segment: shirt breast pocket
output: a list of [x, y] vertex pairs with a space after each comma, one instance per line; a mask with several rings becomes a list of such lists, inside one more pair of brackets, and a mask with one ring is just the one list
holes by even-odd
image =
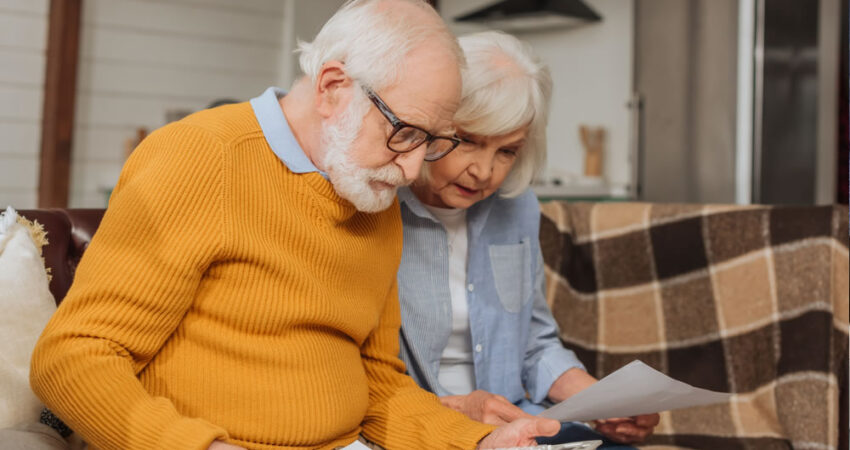
[[531, 262], [530, 247], [527, 240], [518, 244], [496, 245], [489, 245], [489, 252], [495, 285], [499, 299], [502, 305], [508, 312], [515, 313], [519, 312], [530, 299], [531, 285]]

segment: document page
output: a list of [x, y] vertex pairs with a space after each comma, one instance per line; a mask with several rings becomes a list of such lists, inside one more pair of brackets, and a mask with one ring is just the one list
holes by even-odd
[[364, 444], [359, 441], [354, 441], [354, 442], [344, 447], [340, 448], [340, 450], [370, 450], [370, 448]]
[[585, 421], [639, 415], [728, 401], [732, 394], [716, 392], [694, 387], [688, 384], [675, 380], [640, 361], [635, 360], [610, 374], [584, 390], [542, 412], [539, 416], [562, 421]]

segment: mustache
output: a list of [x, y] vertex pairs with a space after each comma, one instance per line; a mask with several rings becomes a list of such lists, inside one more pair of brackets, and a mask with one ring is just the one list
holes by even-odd
[[371, 180], [386, 183], [397, 187], [406, 186], [412, 183], [415, 180], [409, 180], [405, 178], [401, 169], [392, 163], [386, 165], [372, 170], [369, 177]]

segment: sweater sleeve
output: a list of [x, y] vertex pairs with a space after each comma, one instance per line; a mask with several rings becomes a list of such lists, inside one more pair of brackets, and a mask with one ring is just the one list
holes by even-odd
[[182, 416], [168, 398], [150, 396], [136, 376], [156, 356], [190, 307], [203, 274], [224, 244], [223, 194], [223, 145], [204, 130], [177, 122], [160, 129], [145, 140], [135, 151], [124, 168], [102, 222], [78, 268], [73, 286], [42, 334], [32, 357], [31, 384], [35, 393], [90, 444], [103, 449], [206, 449], [213, 440], [228, 437], [224, 429], [200, 419]]
[[400, 309], [397, 296], [397, 283], [393, 284], [378, 326], [363, 345], [361, 352], [369, 384], [369, 407], [363, 423], [363, 433], [367, 438], [388, 449], [400, 448], [473, 449], [481, 439], [491, 432], [495, 427], [474, 421], [459, 413], [442, 406], [436, 396], [418, 387], [414, 381], [404, 373], [404, 365], [398, 357], [399, 347]]

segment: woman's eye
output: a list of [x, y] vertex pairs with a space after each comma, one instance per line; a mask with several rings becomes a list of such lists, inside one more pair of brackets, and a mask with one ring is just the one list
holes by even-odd
[[506, 148], [502, 148], [498, 151], [502, 154], [506, 156], [515, 157], [517, 153], [518, 152], [514, 149]]

